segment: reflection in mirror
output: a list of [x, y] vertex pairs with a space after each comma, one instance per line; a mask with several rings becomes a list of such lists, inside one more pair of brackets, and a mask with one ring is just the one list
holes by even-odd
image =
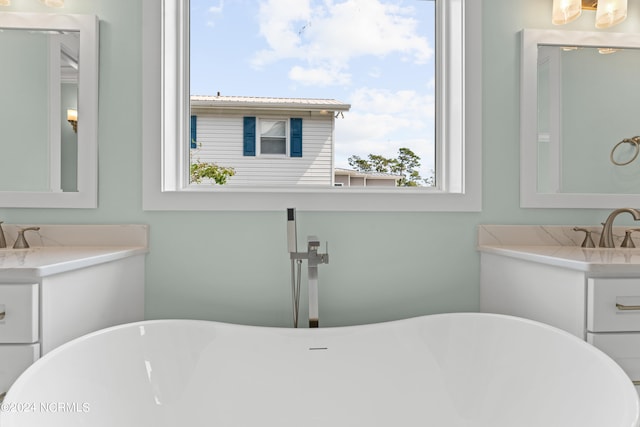
[[[538, 45], [538, 193], [640, 193], [640, 167], [622, 168], [610, 161], [611, 149], [621, 140], [640, 133], [637, 119], [640, 115], [640, 105], [637, 101], [637, 96], [640, 92], [640, 81], [637, 77], [637, 71], [640, 67], [640, 49], [616, 49], [602, 53], [602, 48], [592, 47], [574, 47]], [[614, 158], [625, 159], [635, 148], [626, 143], [617, 149]]]
[[[76, 135], [71, 128], [54, 122], [66, 123], [66, 107], [77, 108], [77, 96], [79, 31], [40, 31], [16, 29], [5, 29], [0, 32], [0, 55], [6, 62], [0, 70], [0, 115], [2, 134], [0, 141], [0, 191], [77, 191], [76, 177], [77, 151]], [[53, 132], [57, 127], [62, 131]]]
[[625, 205], [633, 205], [640, 201], [640, 162], [629, 162], [637, 147], [631, 138], [640, 134], [637, 118], [640, 113], [640, 104], [637, 100], [640, 87], [637, 71], [640, 67], [640, 37], [631, 34], [564, 31], [524, 30], [522, 34], [521, 147], [521, 206], [526, 207], [578, 207], [613, 208]]
[[[0, 70], [0, 167], [0, 207], [95, 207], [97, 202], [97, 93], [98, 23], [96, 17], [83, 15], [41, 14], [2, 12], [0, 16], [0, 54], [4, 63]], [[75, 123], [69, 122], [69, 110], [80, 117]]]

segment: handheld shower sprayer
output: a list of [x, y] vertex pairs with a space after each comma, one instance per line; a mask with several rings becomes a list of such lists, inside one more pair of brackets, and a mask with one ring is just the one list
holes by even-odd
[[[292, 296], [293, 322], [294, 328], [298, 327], [300, 293], [301, 271], [302, 259], [296, 259], [295, 255], [297, 254], [297, 237], [296, 214], [295, 208], [287, 208], [287, 244], [291, 262], [291, 286]], [[296, 271], [296, 261], [297, 263], [297, 274]]]
[[287, 235], [288, 253], [297, 253], [297, 243], [296, 216], [296, 212], [295, 208], [287, 208]]

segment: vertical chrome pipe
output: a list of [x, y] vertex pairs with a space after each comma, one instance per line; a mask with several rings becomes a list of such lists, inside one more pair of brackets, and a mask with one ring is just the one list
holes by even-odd
[[[294, 329], [298, 327], [299, 307], [301, 271], [300, 270], [300, 266], [301, 260], [296, 260], [297, 252], [297, 236], [296, 215], [295, 208], [287, 208], [287, 246], [291, 261], [291, 288], [292, 300], [293, 322]], [[296, 262], [298, 262], [298, 268], [296, 273]]]
[[308, 288], [309, 310], [309, 328], [319, 328], [319, 314], [318, 291], [318, 269], [317, 264], [309, 263], [308, 268]]

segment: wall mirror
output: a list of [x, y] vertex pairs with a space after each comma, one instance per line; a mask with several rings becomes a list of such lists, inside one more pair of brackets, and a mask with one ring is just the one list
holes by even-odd
[[97, 208], [97, 132], [98, 108], [98, 18], [88, 15], [49, 14], [0, 12], [0, 94], [0, 207], [16, 207]]
[[525, 29], [521, 34], [521, 129], [520, 137], [521, 159], [521, 207], [546, 208], [615, 208], [623, 206], [640, 206], [640, 156], [635, 158], [640, 147], [640, 125], [639, 80], [636, 72], [640, 67], [640, 34]]

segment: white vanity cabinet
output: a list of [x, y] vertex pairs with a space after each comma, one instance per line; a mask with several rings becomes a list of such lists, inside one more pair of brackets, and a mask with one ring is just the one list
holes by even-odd
[[[47, 235], [55, 239], [57, 246], [35, 246], [22, 250], [0, 249], [0, 400], [15, 380], [29, 365], [48, 352], [70, 340], [94, 331], [119, 324], [143, 320], [144, 308], [145, 257], [148, 251], [146, 226], [128, 226], [134, 230], [121, 226], [107, 226], [115, 229], [79, 226], [84, 234], [80, 240], [71, 241], [72, 247], [59, 243], [65, 240], [56, 238], [56, 232], [72, 240], [74, 235], [62, 226], [44, 226], [39, 235], [31, 238], [37, 244], [50, 244]], [[119, 246], [112, 238], [119, 233], [126, 235]], [[13, 233], [9, 227], [7, 240], [13, 241]], [[91, 239], [91, 231], [97, 231], [96, 242]], [[102, 246], [97, 246], [97, 242], [107, 242]]]
[[585, 249], [573, 246], [517, 245], [479, 245], [481, 256], [480, 311], [518, 316], [542, 322], [563, 329], [601, 349], [616, 361], [627, 373], [640, 390], [640, 249]]
[[620, 278], [587, 278], [587, 341], [604, 351], [614, 359], [628, 374], [640, 391], [640, 274], [638, 277]]
[[0, 393], [5, 393], [19, 374], [38, 358], [40, 354], [39, 335], [39, 287], [37, 283], [27, 284], [6, 283], [0, 285]]

